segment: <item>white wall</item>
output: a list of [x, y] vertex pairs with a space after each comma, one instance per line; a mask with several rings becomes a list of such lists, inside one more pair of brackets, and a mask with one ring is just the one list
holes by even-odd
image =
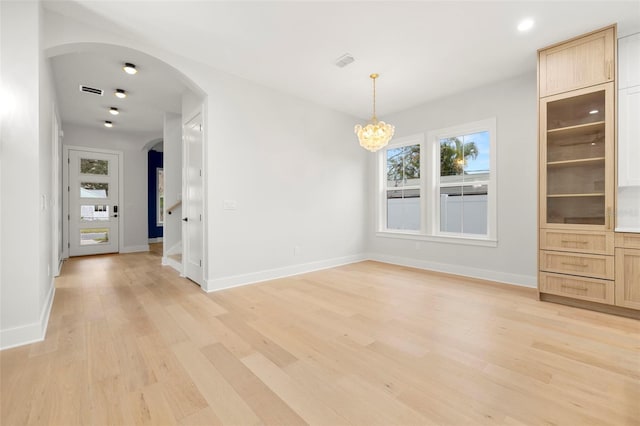
[[[205, 153], [207, 210], [205, 214], [207, 257], [207, 288], [215, 289], [353, 260], [360, 257], [364, 250], [365, 232], [367, 223], [368, 153], [360, 148], [353, 133], [353, 124], [359, 120], [224, 73], [142, 41], [124, 31], [116, 33], [86, 25], [54, 13], [47, 13], [47, 47], [62, 49], [67, 44], [87, 42], [112, 43], [139, 50], [166, 62], [188, 77], [206, 96], [204, 116], [207, 139]], [[229, 199], [238, 201], [236, 211], [223, 210], [223, 201]]]
[[[297, 271], [297, 265], [310, 263], [317, 266], [348, 261], [364, 251], [368, 180], [367, 167], [369, 153], [359, 147], [353, 131], [354, 118], [236, 78], [219, 78], [209, 97], [208, 109], [209, 121], [208, 187], [209, 213], [209, 285], [212, 289]], [[237, 210], [223, 210], [224, 199], [237, 201]]]
[[52, 138], [54, 98], [48, 64], [40, 54], [41, 12], [39, 2], [0, 2], [1, 76], [1, 157], [0, 176], [2, 200], [0, 219], [0, 264], [0, 349], [43, 339], [53, 297], [52, 272], [52, 223], [51, 219], [52, 187]]
[[[537, 183], [536, 76], [532, 73], [506, 81], [483, 87], [425, 104], [384, 118], [396, 126], [396, 138], [493, 117], [497, 117], [497, 184], [498, 246], [493, 248], [424, 241], [420, 242], [375, 236], [373, 226], [369, 230], [368, 248], [376, 259], [517, 284], [536, 286], [537, 210]], [[370, 211], [375, 212], [375, 195], [372, 184]], [[370, 181], [374, 183], [374, 164], [372, 159]]]
[[[164, 117], [163, 146], [164, 157], [163, 159], [165, 194], [165, 206], [170, 207], [180, 200], [182, 195], [182, 139], [181, 114], [166, 113]], [[163, 239], [165, 255], [169, 254], [168, 250], [180, 243], [182, 236], [182, 225], [181, 218], [182, 210], [179, 206], [172, 215], [165, 214], [164, 218]]]
[[147, 190], [148, 182], [147, 170], [148, 166], [147, 151], [143, 149], [146, 143], [159, 137], [161, 135], [144, 133], [138, 134], [120, 132], [116, 130], [98, 127], [88, 127], [71, 124], [63, 123], [64, 139], [62, 143], [66, 146], [75, 146], [122, 151], [124, 165], [120, 165], [124, 172], [124, 205], [120, 206], [121, 226], [123, 227], [124, 241], [120, 241], [120, 252], [148, 251], [148, 233], [147, 200], [148, 194]]

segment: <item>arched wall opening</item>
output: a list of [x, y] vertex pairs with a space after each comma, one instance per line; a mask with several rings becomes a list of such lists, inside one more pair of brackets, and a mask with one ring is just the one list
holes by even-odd
[[[104, 137], [100, 136], [113, 129], [106, 130], [99, 126], [95, 128], [77, 123], [70, 117], [66, 117], [64, 104], [61, 109], [62, 121], [62, 129], [65, 135], [61, 145], [82, 145], [97, 140], [102, 144], [98, 148], [106, 146], [108, 138], [112, 148], [123, 151], [125, 172], [124, 177], [123, 224], [121, 233], [120, 252], [144, 251], [148, 249], [148, 243], [157, 241], [157, 236], [151, 237], [151, 223], [161, 217], [165, 221], [162, 225], [164, 248], [163, 259], [168, 254], [174, 255], [182, 249], [182, 233], [181, 212], [177, 211], [172, 215], [168, 215], [164, 212], [151, 211], [149, 199], [155, 189], [149, 186], [151, 170], [148, 161], [149, 150], [159, 142], [163, 140], [163, 149], [166, 159], [163, 163], [162, 170], [165, 182], [162, 204], [165, 208], [181, 201], [183, 192], [182, 171], [183, 148], [182, 143], [182, 124], [192, 113], [195, 104], [201, 112], [208, 96], [194, 80], [172, 65], [163, 60], [139, 50], [116, 44], [89, 42], [73, 42], [49, 47], [43, 52], [50, 63], [67, 55], [107, 55], [121, 57], [123, 62], [131, 58], [145, 64], [141, 71], [162, 67], [172, 79], [179, 81], [184, 88], [179, 110], [166, 110], [157, 132], [139, 132], [113, 131]], [[63, 210], [66, 204], [61, 196], [60, 205]], [[113, 90], [113, 87], [105, 87], [105, 99], [111, 93], [106, 93], [106, 89]], [[69, 239], [68, 230], [60, 233]], [[64, 162], [61, 157], [57, 163], [63, 166]], [[138, 77], [144, 78], [144, 72], [140, 72]], [[69, 217], [62, 211], [60, 217]], [[61, 253], [65, 258], [69, 253]], [[62, 167], [59, 173], [64, 174]], [[58, 96], [62, 99], [66, 94]], [[179, 265], [173, 265], [177, 270]]]

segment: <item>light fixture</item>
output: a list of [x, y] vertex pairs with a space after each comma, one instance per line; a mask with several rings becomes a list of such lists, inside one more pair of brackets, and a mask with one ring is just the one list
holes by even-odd
[[598, 111], [600, 110], [594, 109], [590, 111], [589, 110], [589, 114], [594, 115], [600, 112]]
[[136, 68], [135, 64], [129, 63], [128, 62], [124, 64], [123, 69], [125, 72], [131, 75], [133, 75], [137, 73], [138, 72]]
[[518, 24], [517, 28], [520, 32], [524, 32], [530, 30], [534, 25], [534, 20], [530, 18], [527, 18], [523, 20]]
[[374, 152], [380, 149], [388, 144], [394, 134], [394, 126], [378, 120], [376, 116], [376, 109], [375, 105], [376, 97], [376, 79], [380, 76], [375, 73], [370, 75], [370, 77], [373, 81], [373, 114], [369, 123], [363, 128], [360, 124], [356, 125], [354, 130], [358, 137], [361, 146], [369, 151]]
[[104, 126], [108, 128], [112, 128], [113, 127], [113, 123], [110, 121], [104, 121]]
[[119, 98], [123, 99], [127, 97], [127, 93], [125, 90], [121, 89], [116, 89], [116, 90], [114, 93], [115, 96]]
[[119, 113], [119, 112], [118, 108], [114, 107], [110, 107], [109, 112], [110, 114], [114, 115], [118, 115]]

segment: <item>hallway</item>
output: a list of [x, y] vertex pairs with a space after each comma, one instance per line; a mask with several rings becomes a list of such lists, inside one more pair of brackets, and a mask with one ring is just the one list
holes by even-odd
[[638, 346], [640, 335], [638, 321], [536, 301], [534, 291], [372, 262], [364, 262], [207, 295], [169, 267], [161, 266], [158, 245], [152, 252], [73, 258], [65, 262], [62, 274], [56, 281], [56, 294], [46, 341], [0, 352], [2, 404], [1, 425], [92, 425], [175, 424], [203, 425], [298, 424], [542, 424], [634, 424], [640, 417], [637, 401], [640, 397]]

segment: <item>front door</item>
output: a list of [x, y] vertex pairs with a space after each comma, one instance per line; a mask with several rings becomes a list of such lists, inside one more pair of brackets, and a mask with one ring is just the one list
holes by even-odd
[[184, 125], [185, 188], [186, 195], [183, 199], [183, 214], [184, 258], [183, 263], [185, 276], [202, 286], [203, 281], [203, 270], [202, 266], [203, 254], [203, 188], [202, 165], [203, 161], [202, 150], [203, 146], [202, 133], [202, 124], [201, 115], [199, 114]]
[[69, 256], [76, 256], [119, 252], [119, 213], [118, 209], [119, 163], [118, 155], [107, 153], [70, 149], [68, 158], [69, 206], [68, 216], [69, 224]]

